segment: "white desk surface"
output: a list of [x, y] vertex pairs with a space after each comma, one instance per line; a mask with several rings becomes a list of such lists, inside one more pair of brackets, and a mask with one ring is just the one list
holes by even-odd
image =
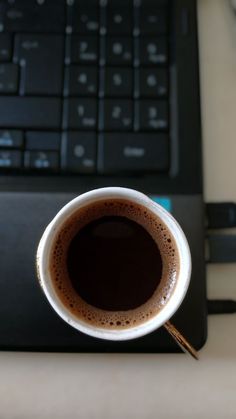
[[[145, 419], [160, 418], [186, 419], [203, 418], [236, 418], [236, 314], [209, 318], [209, 337], [207, 343], [200, 353], [201, 360], [197, 363], [185, 355], [123, 355], [51, 354], [25, 353], [0, 353], [0, 419], [46, 419], [50, 418], [65, 419], [79, 418], [86, 419], [140, 418]], [[236, 166], [235, 162], [236, 150], [235, 134], [236, 126], [236, 23], [226, 0], [199, 0], [199, 27], [204, 160], [205, 196], [206, 200], [236, 200]], [[236, 264], [229, 266], [212, 266], [208, 268], [208, 296], [213, 297], [236, 297]]]

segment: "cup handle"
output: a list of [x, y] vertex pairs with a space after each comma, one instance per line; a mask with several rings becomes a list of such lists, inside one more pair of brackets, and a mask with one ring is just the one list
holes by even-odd
[[199, 359], [197, 351], [193, 348], [193, 347], [186, 339], [176, 328], [170, 321], [167, 321], [164, 325], [165, 328], [168, 332], [174, 339], [184, 352], [188, 353], [196, 360], [198, 360]]

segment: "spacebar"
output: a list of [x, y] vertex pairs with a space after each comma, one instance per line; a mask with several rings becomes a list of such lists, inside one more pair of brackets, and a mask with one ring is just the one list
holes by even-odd
[[61, 122], [61, 100], [56, 98], [32, 97], [28, 97], [0, 96], [0, 127], [15, 128], [60, 128]]

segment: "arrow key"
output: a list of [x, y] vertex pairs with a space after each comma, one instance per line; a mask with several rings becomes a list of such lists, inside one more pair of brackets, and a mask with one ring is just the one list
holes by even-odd
[[15, 148], [19, 149], [23, 147], [23, 132], [19, 130], [0, 130], [0, 148]]
[[12, 150], [0, 150], [0, 169], [20, 169], [22, 164], [22, 154], [20, 151]]
[[26, 169], [36, 170], [51, 171], [57, 171], [59, 168], [59, 157], [57, 152], [51, 151], [26, 151], [25, 153], [24, 160], [24, 164]]

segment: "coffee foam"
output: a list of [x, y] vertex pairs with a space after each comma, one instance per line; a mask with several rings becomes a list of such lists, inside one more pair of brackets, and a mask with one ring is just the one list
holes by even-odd
[[[74, 315], [81, 320], [88, 324], [107, 329], [122, 329], [132, 327], [141, 324], [155, 316], [162, 308], [169, 299], [176, 284], [179, 270], [179, 257], [175, 241], [169, 230], [161, 220], [151, 211], [139, 204], [135, 204], [127, 200], [115, 199], [107, 199], [96, 202], [76, 211], [64, 224], [56, 237], [52, 247], [50, 257], [51, 263], [50, 268], [50, 272], [55, 290], [57, 295], [65, 307]], [[114, 215], [126, 217], [136, 222], [144, 227], [152, 237], [157, 244], [160, 251], [163, 263], [162, 277], [160, 282], [150, 299], [145, 303], [134, 309], [122, 311], [108, 311], [97, 308], [87, 303], [77, 294], [73, 288], [68, 274], [66, 265], [67, 259], [67, 252], [71, 241], [81, 228], [93, 221], [104, 216], [114, 216]]]

